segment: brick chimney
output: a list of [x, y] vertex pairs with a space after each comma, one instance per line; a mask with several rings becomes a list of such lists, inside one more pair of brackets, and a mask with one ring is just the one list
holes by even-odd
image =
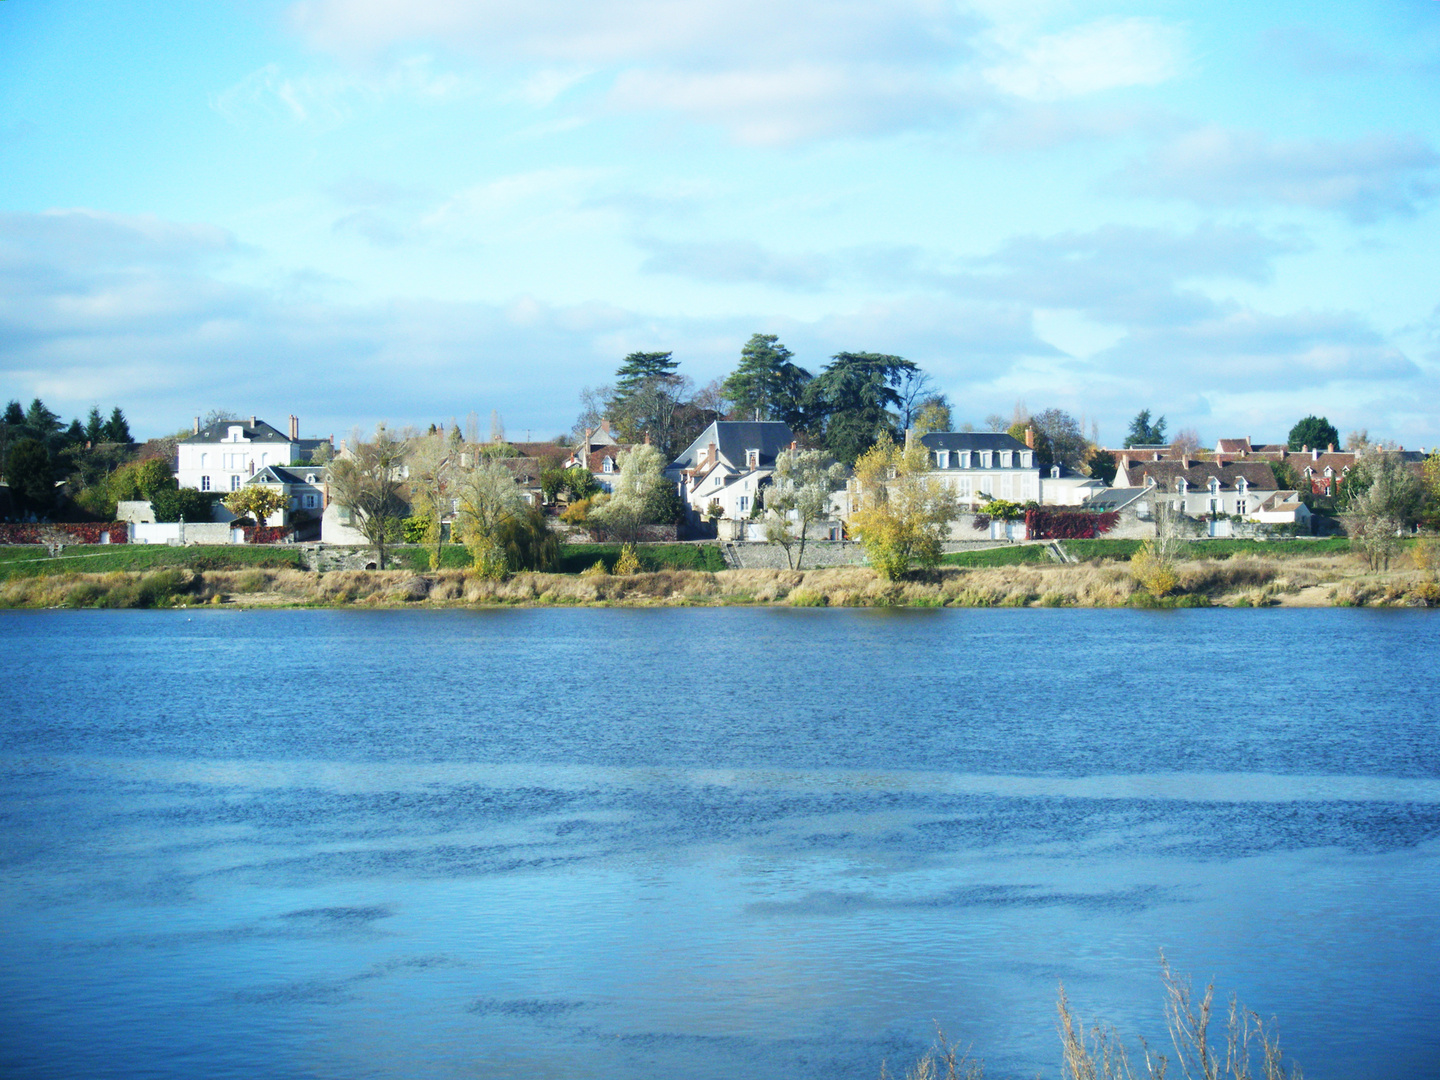
[[299, 441], [299, 422], [297, 416], [291, 414], [289, 417], [289, 438], [293, 441]]
[[1328, 453], [1335, 453], [1336, 449], [1335, 445], [1333, 442], [1328, 445]]
[[258, 424], [258, 419], [255, 415], [251, 415], [249, 423], [250, 427], [255, 428]]
[[1035, 442], [1036, 434], [1033, 426], [1027, 426], [1024, 440], [1027, 447], [1033, 450], [1035, 446]]
[[711, 464], [718, 460], [718, 448], [716, 443], [712, 441], [707, 444], [706, 457], [706, 463]]
[[200, 416], [194, 417], [193, 430], [193, 434], [199, 435], [200, 429]]

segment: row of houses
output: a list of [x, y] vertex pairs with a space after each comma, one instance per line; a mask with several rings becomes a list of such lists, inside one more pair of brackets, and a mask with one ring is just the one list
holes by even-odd
[[[1267, 524], [1306, 525], [1310, 514], [1298, 492], [1280, 487], [1273, 466], [1283, 462], [1309, 483], [1314, 494], [1331, 494], [1357, 462], [1356, 455], [1332, 449], [1297, 452], [1244, 439], [1222, 439], [1203, 461], [1167, 447], [1119, 449], [1114, 484], [1039, 463], [1032, 432], [1026, 440], [995, 432], [938, 432], [915, 436], [929, 457], [934, 476], [952, 491], [961, 505], [980, 512], [993, 501], [1125, 511], [1146, 519], [1159, 498], [1192, 517], [1227, 517]], [[350, 514], [330, 497], [325, 460], [348, 451], [330, 439], [301, 438], [298, 418], [291, 416], [285, 432], [254, 416], [195, 427], [179, 445], [175, 476], [182, 487], [226, 493], [253, 484], [270, 486], [285, 495], [287, 506], [265, 524], [297, 527], [297, 536], [339, 543], [363, 542]], [[716, 520], [728, 521], [737, 539], [751, 534], [739, 524], [751, 520], [782, 454], [797, 445], [794, 432], [785, 423], [768, 421], [713, 421], [665, 470], [681, 498], [692, 535], [700, 535]], [[540, 476], [548, 467], [585, 468], [603, 490], [609, 491], [631, 444], [622, 444], [604, 421], [572, 447], [549, 443], [512, 444], [515, 456], [500, 458], [530, 502], [541, 500]], [[827, 535], [840, 536], [857, 494], [852, 490], [835, 493]], [[461, 461], [484, 452], [483, 446], [459, 446]], [[217, 521], [230, 516], [217, 505]]]

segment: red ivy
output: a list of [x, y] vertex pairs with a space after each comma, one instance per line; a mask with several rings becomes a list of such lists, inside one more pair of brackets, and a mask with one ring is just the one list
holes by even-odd
[[102, 533], [109, 532], [109, 544], [122, 544], [128, 542], [128, 528], [125, 522], [102, 523], [86, 522], [87, 523], [32, 524], [28, 523], [18, 524], [0, 523], [0, 544], [26, 545], [31, 544], [44, 544], [57, 532], [69, 537], [72, 543], [95, 545], [102, 544]]
[[246, 544], [270, 544], [282, 542], [292, 533], [294, 527], [290, 526], [273, 527], [269, 526], [244, 526], [242, 530]]
[[1026, 511], [1025, 517], [1028, 536], [1033, 539], [1092, 539], [1112, 529], [1120, 519], [1117, 512], [1096, 513], [1083, 510], [1069, 510], [1042, 508], [1033, 508]]

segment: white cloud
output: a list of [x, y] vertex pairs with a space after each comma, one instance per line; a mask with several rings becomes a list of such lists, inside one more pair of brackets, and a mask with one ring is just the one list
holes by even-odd
[[1152, 18], [1107, 18], [1043, 37], [1021, 50], [1019, 55], [986, 69], [984, 74], [992, 84], [1010, 95], [1033, 100], [1050, 101], [1124, 87], [1158, 85], [1176, 76], [1182, 64], [1182, 35], [1178, 29]]
[[1190, 131], [1167, 142], [1126, 168], [1120, 179], [1130, 191], [1151, 195], [1186, 198], [1204, 205], [1279, 203], [1341, 212], [1357, 222], [1368, 222], [1386, 214], [1411, 215], [1435, 197], [1440, 154], [1420, 138], [1377, 134], [1348, 140], [1308, 139], [1275, 139], [1263, 134], [1209, 126]]
[[431, 56], [414, 54], [380, 69], [362, 73], [334, 71], [287, 75], [277, 63], [266, 64], [216, 95], [210, 105], [232, 123], [241, 124], [262, 120], [286, 119], [296, 123], [332, 128], [348, 121], [359, 104], [380, 102], [399, 97], [439, 103], [480, 93], [477, 81], [453, 72], [436, 71]]

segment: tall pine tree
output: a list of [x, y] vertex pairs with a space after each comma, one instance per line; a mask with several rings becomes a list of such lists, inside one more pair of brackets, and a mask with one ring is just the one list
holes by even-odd
[[778, 341], [778, 336], [755, 333], [742, 349], [740, 365], [724, 382], [724, 393], [733, 401], [737, 418], [743, 420], [777, 420], [785, 422], [793, 428], [803, 428], [805, 387], [813, 378], [811, 373], [793, 363], [793, 353]]

